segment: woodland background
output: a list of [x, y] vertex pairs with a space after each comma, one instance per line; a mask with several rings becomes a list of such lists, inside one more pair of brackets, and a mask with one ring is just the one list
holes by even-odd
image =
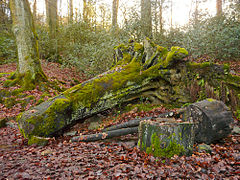
[[[191, 58], [196, 59], [200, 57], [212, 60], [217, 59], [222, 60], [239, 60], [240, 54], [240, 4], [239, 0], [216, 1], [216, 14], [207, 9], [202, 8], [204, 4], [208, 3], [208, 0], [192, 0], [189, 12], [188, 23], [183, 26], [173, 24], [174, 15], [173, 17], [174, 0], [159, 0], [131, 1], [131, 3], [122, 4], [119, 0], [108, 1], [98, 0], [100, 1], [86, 0], [80, 1], [73, 6], [73, 1], [69, 0], [66, 2], [62, 0], [47, 0], [51, 12], [55, 12], [56, 16], [51, 16], [51, 18], [56, 18], [55, 25], [49, 27], [48, 20], [50, 15], [37, 10], [46, 8], [39, 5], [44, 3], [41, 1], [34, 0], [30, 1], [39, 41], [39, 46], [40, 58], [53, 62], [60, 62], [63, 67], [75, 66], [77, 70], [85, 73], [90, 77], [105, 71], [111, 66], [113, 57], [113, 47], [131, 39], [140, 41], [146, 36], [150, 37], [157, 44], [168, 47], [175, 46], [185, 47], [189, 52]], [[0, 0], [0, 63], [12, 62], [16, 61], [17, 52], [13, 34], [11, 30], [11, 17], [8, 0]], [[56, 31], [52, 37], [50, 31]], [[147, 3], [144, 7], [140, 4]], [[56, 28], [51, 30], [49, 28]]]

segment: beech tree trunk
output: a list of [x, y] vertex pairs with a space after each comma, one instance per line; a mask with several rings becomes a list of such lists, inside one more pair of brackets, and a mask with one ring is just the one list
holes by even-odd
[[57, 30], [58, 26], [58, 22], [57, 7], [57, 0], [45, 0], [46, 9], [47, 23], [49, 30], [50, 36], [52, 39], [56, 37]]
[[142, 32], [144, 37], [148, 37], [151, 38], [152, 36], [152, 21], [151, 4], [151, 0], [141, 0], [141, 18]]
[[13, 23], [13, 27], [12, 27], [16, 40], [17, 47], [18, 53], [18, 65], [17, 70], [15, 76], [16, 80], [20, 81], [24, 89], [32, 89], [37, 82], [44, 81], [47, 79], [45, 75], [42, 70], [39, 58], [38, 46], [37, 37], [35, 30], [33, 19], [30, 8], [29, 2], [26, 0], [10, 0], [10, 5]]
[[88, 11], [87, 8], [88, 10], [87, 5], [87, 0], [83, 0], [83, 18], [84, 22], [88, 22]]
[[218, 16], [222, 14], [222, 0], [216, 0], [216, 15]]
[[[239, 108], [240, 103], [239, 99], [240, 95], [240, 78], [228, 73], [228, 67], [221, 65], [206, 63], [201, 64], [193, 63], [184, 60], [188, 53], [185, 49], [178, 47], [173, 47], [169, 50], [153, 43], [146, 39], [143, 44], [134, 42], [124, 45], [122, 44], [116, 47], [115, 66], [108, 71], [80, 84], [45, 102], [25, 112], [18, 117], [18, 124], [22, 133], [27, 138], [34, 136], [50, 137], [62, 134], [65, 129], [72, 126], [78, 122], [82, 122], [87, 118], [108, 110], [120, 104], [124, 105], [128, 103], [139, 102], [142, 97], [154, 104], [170, 104], [175, 107], [207, 97], [212, 97], [216, 99], [221, 99], [225, 96], [233, 95], [227, 98], [225, 103], [231, 103], [230, 100], [235, 102], [237, 108]], [[231, 90], [232, 93], [227, 95], [226, 89]]]
[[69, 23], [72, 23], [73, 21], [73, 0], [69, 0]]
[[33, 18], [35, 22], [37, 18], [37, 0], [34, 0], [33, 7]]
[[119, 4], [119, 0], [113, 0], [112, 7], [112, 26], [114, 30], [118, 27], [117, 21], [118, 13]]

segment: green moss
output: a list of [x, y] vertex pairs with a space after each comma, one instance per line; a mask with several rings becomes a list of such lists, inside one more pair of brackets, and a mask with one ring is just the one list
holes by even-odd
[[78, 106], [82, 106], [89, 107], [98, 101], [107, 91], [113, 93], [117, 93], [118, 90], [124, 88], [130, 80], [134, 82], [140, 81], [143, 78], [139, 77], [140, 73], [140, 63], [132, 61], [132, 62], [125, 66], [124, 65], [124, 69], [120, 72], [115, 72], [111, 74], [108, 74], [103, 77], [94, 79], [93, 81], [88, 83], [84, 85], [80, 84], [64, 92], [64, 95], [72, 101], [74, 105], [74, 109], [78, 107]]
[[17, 84], [17, 79], [13, 80], [8, 80], [4, 81], [3, 87], [9, 87], [13, 86]]
[[[68, 110], [65, 109], [71, 109], [70, 105], [70, 101], [68, 99], [60, 98], [55, 100], [53, 104], [46, 110], [46, 115], [42, 116], [43, 115], [36, 115], [29, 118], [25, 120], [28, 125], [29, 128], [32, 126], [34, 127], [33, 130], [28, 131], [30, 132], [26, 132], [21, 128], [19, 127], [21, 134], [23, 134], [25, 138], [31, 139], [32, 135], [35, 135], [41, 137], [48, 137], [56, 131], [56, 129], [60, 129], [64, 127], [66, 119], [66, 117], [64, 113]], [[19, 117], [18, 115], [18, 120], [20, 119], [22, 115], [20, 115]], [[28, 128], [24, 128], [27, 129], [29, 129]]]
[[135, 41], [134, 46], [134, 51], [140, 51], [138, 50], [143, 51], [143, 45], [139, 43], [136, 43]]
[[160, 106], [160, 105], [149, 104], [145, 103], [139, 103], [141, 104], [137, 104], [126, 106], [124, 110], [126, 111], [130, 111], [135, 108], [137, 108], [137, 112], [144, 111], [149, 111]]
[[213, 65], [214, 64], [212, 64], [209, 62], [198, 63], [194, 62], [189, 62], [187, 65], [189, 69], [206, 69], [204, 68], [209, 67]]
[[[133, 86], [139, 84], [139, 85], [143, 83], [149, 79], [161, 76], [163, 77], [169, 71], [168, 69], [163, 69], [163, 67], [166, 68], [171, 61], [180, 58], [187, 56], [187, 52], [185, 49], [177, 47], [173, 47], [169, 53], [167, 61], [161, 60], [162, 62], [156, 64], [152, 66], [146, 70], [142, 71], [142, 67], [141, 62], [137, 59], [130, 59], [130, 55], [128, 52], [120, 62], [132, 60], [126, 65], [122, 65], [122, 69], [121, 72], [117, 71], [111, 74], [107, 74], [102, 77], [97, 78], [91, 81], [84, 85], [80, 84], [64, 92], [64, 94], [73, 104], [74, 109], [77, 109], [79, 107], [93, 107], [98, 100], [106, 93], [112, 93], [118, 94], [120, 89], [122, 90], [126, 87], [130, 88], [129, 87], [129, 83], [133, 84]], [[164, 58], [168, 54], [164, 51], [161, 57]], [[121, 45], [119, 47], [124, 49], [128, 47]]]
[[28, 140], [28, 145], [31, 145], [35, 144], [39, 146], [46, 146], [48, 143], [48, 139], [40, 137], [34, 136], [33, 136], [29, 139]]
[[149, 147], [147, 147], [146, 152], [147, 154], [151, 154], [155, 156], [156, 157], [165, 157], [170, 158], [175, 155], [180, 155], [184, 154], [185, 150], [183, 146], [183, 145], [178, 144], [174, 138], [174, 134], [172, 134], [169, 138], [170, 140], [168, 144], [165, 143], [167, 142], [161, 142], [159, 138], [156, 133], [154, 133], [151, 138], [151, 146]]
[[162, 62], [162, 66], [165, 68], [170, 64], [172, 60], [177, 60], [181, 59], [186, 56], [188, 55], [188, 51], [186, 49], [175, 46], [173, 47], [172, 47], [170, 52], [168, 52], [166, 59]]
[[211, 102], [215, 101], [215, 100], [211, 98], [207, 98], [208, 101]]
[[0, 78], [4, 76], [8, 76], [6, 75], [11, 76], [12, 76], [14, 72], [8, 73], [9, 72], [5, 73], [0, 73]]
[[226, 83], [227, 83], [236, 87], [237, 91], [238, 90], [240, 89], [240, 76], [229, 74], [227, 75], [226, 76], [226, 81], [225, 79]]

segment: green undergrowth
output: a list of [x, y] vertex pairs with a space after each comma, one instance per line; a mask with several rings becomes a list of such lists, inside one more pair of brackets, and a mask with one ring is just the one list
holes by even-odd
[[124, 111], [128, 112], [134, 109], [137, 109], [137, 112], [145, 111], [148, 112], [146, 111], [151, 111], [153, 109], [162, 106], [159, 104], [155, 104], [145, 103], [142, 103], [138, 104], [131, 104], [127, 105], [124, 109]]

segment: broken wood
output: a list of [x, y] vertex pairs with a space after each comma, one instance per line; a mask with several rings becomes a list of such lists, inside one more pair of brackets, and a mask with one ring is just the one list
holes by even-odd
[[131, 127], [135, 127], [139, 126], [140, 121], [146, 120], [155, 119], [163, 117], [172, 117], [174, 114], [174, 112], [166, 112], [168, 113], [163, 113], [155, 117], [153, 116], [140, 118], [136, 118], [127, 122], [123, 123], [108, 127], [102, 130], [102, 132], [110, 131], [118, 129], [126, 128]]
[[193, 123], [189, 122], [185, 122], [179, 123], [177, 121], [173, 122], [168, 122], [168, 119], [164, 120], [163, 118], [161, 122], [155, 122], [150, 120], [146, 121], [141, 121], [139, 127], [139, 140], [138, 145], [141, 150], [146, 151], [147, 154], [151, 154], [158, 157], [165, 157], [169, 158], [176, 154], [177, 155], [187, 155], [191, 154], [194, 142], [194, 128]]
[[[207, 63], [201, 64], [193, 63], [183, 60], [188, 54], [185, 49], [178, 47], [172, 47], [169, 51], [168, 49], [157, 45], [152, 42], [142, 44], [133, 42], [126, 45], [121, 45], [117, 47], [119, 54], [116, 64], [113, 68], [106, 72], [78, 85], [47, 101], [21, 114], [18, 118], [18, 123], [20, 130], [24, 137], [29, 139], [33, 136], [49, 137], [56, 136], [63, 134], [64, 130], [97, 114], [113, 108], [120, 104], [125, 104], [135, 102], [139, 102], [142, 97], [147, 98], [150, 103], [159, 104], [170, 104], [176, 107], [191, 102], [192, 97], [199, 98], [204, 97], [215, 96], [219, 99], [226, 95], [224, 90], [231, 90], [231, 96], [236, 98], [226, 98], [226, 101], [233, 99], [238, 108], [240, 104], [239, 98], [240, 96], [240, 78], [234, 76], [228, 73], [229, 69], [225, 66], [221, 65]], [[190, 84], [199, 84], [202, 86], [195, 91]], [[151, 46], [152, 51], [143, 51], [150, 48], [146, 46]], [[217, 91], [212, 91], [213, 86]]]
[[232, 130], [232, 124], [233, 122], [232, 113], [230, 110], [223, 102], [212, 99], [207, 99], [202, 101], [194, 103], [188, 106], [185, 113], [186, 116], [185, 119], [193, 123], [194, 123], [194, 127], [195, 141], [197, 143], [203, 143], [210, 144], [220, 140], [227, 137], [231, 132]]
[[115, 137], [123, 136], [124, 135], [133, 134], [138, 132], [138, 127], [134, 127], [130, 128], [127, 128], [114, 130], [101, 133], [89, 135], [85, 135], [73, 137], [71, 140], [71, 142], [83, 141], [84, 142], [89, 142], [101, 140], [107, 139]]

